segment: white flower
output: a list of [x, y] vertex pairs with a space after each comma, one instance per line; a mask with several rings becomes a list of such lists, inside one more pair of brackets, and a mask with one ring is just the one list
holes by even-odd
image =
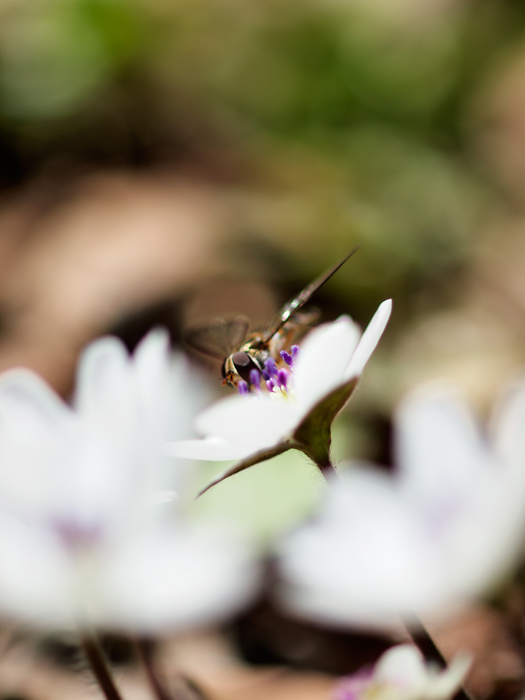
[[458, 654], [447, 668], [441, 671], [433, 665], [426, 662], [418, 649], [411, 645], [403, 644], [391, 648], [382, 655], [372, 669], [360, 671], [353, 675], [340, 680], [334, 694], [334, 700], [449, 700], [459, 689], [471, 665], [471, 656], [465, 653]]
[[494, 420], [492, 444], [486, 442], [463, 404], [451, 394], [429, 390], [408, 398], [397, 413], [397, 471], [394, 475], [369, 467], [352, 466], [330, 485], [320, 519], [291, 535], [281, 549], [282, 601], [301, 614], [336, 623], [379, 627], [397, 624], [401, 615], [408, 623], [415, 616], [428, 613], [445, 614], [498, 584], [521, 555], [525, 532], [525, 383], [508, 395]]
[[144, 630], [185, 626], [224, 616], [243, 602], [254, 586], [254, 572], [245, 548], [218, 533], [186, 528], [176, 507], [174, 489], [181, 489], [184, 465], [165, 456], [164, 441], [185, 435], [196, 398], [187, 367], [181, 356], [170, 360], [167, 335], [162, 330], [150, 333], [131, 357], [117, 338], [106, 338], [91, 344], [80, 361], [76, 394], [72, 406], [67, 405], [35, 374], [27, 370], [13, 370], [0, 377], [0, 611], [33, 624], [59, 629], [87, 625]]
[[209, 485], [215, 484], [228, 476], [263, 460], [292, 448], [301, 450], [322, 468], [329, 465], [330, 431], [331, 423], [350, 397], [357, 381], [383, 333], [391, 313], [392, 301], [388, 300], [382, 303], [362, 336], [359, 328], [349, 317], [342, 317], [335, 322], [322, 325], [310, 332], [300, 347], [291, 376], [287, 374], [281, 390], [253, 392], [246, 395], [236, 395], [221, 400], [199, 415], [195, 425], [197, 432], [206, 435], [204, 439], [174, 443], [169, 446], [170, 453], [180, 457], [205, 460], [242, 460]]

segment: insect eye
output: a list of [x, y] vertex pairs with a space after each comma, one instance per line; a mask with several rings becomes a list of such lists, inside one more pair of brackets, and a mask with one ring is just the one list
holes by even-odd
[[250, 372], [254, 369], [259, 369], [255, 363], [248, 353], [241, 351], [240, 352], [234, 353], [231, 357], [234, 366], [237, 372], [242, 379], [249, 383], [250, 381]]

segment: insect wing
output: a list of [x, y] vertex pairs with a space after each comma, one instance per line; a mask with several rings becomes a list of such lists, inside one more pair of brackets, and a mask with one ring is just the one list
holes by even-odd
[[212, 358], [222, 360], [240, 347], [246, 336], [249, 326], [249, 320], [243, 316], [238, 316], [229, 320], [218, 318], [205, 325], [191, 329], [187, 333], [185, 339], [185, 343], [192, 349]]
[[294, 316], [296, 312], [304, 306], [318, 289], [324, 285], [339, 269], [358, 249], [361, 246], [356, 246], [348, 255], [317, 278], [309, 285], [301, 291], [299, 295], [285, 305], [272, 324], [266, 333], [264, 338], [264, 342], [268, 342], [282, 327], [286, 323]]

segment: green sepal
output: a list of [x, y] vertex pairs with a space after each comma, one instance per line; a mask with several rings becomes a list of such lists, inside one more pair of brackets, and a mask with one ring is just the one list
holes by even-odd
[[284, 441], [274, 446], [256, 452], [249, 457], [236, 463], [218, 476], [196, 495], [197, 499], [211, 488], [227, 478], [261, 462], [268, 460], [289, 450], [297, 446], [287, 441]]
[[344, 384], [340, 385], [317, 403], [309, 412], [293, 433], [292, 437], [273, 446], [256, 452], [244, 460], [238, 462], [218, 476], [197, 494], [197, 498], [201, 496], [214, 486], [228, 478], [250, 467], [279, 455], [291, 449], [296, 449], [303, 452], [310, 459], [324, 472], [332, 469], [330, 457], [331, 435], [331, 428], [333, 421], [345, 405], [354, 391], [358, 378], [353, 378]]
[[322, 470], [332, 467], [330, 455], [331, 439], [331, 427], [334, 420], [350, 398], [356, 386], [358, 378], [354, 378], [339, 386], [323, 398], [313, 407], [294, 432], [292, 438], [294, 447], [302, 451]]

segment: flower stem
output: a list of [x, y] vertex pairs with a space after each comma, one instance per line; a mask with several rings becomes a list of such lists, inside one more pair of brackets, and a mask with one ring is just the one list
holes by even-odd
[[[445, 668], [447, 663], [434, 641], [420, 620], [418, 631], [410, 632], [409, 633], [414, 643], [419, 649], [425, 658], [428, 660], [437, 662], [441, 667]], [[453, 698], [453, 700], [472, 700], [469, 694], [461, 686]]]
[[84, 636], [81, 640], [81, 644], [87, 660], [102, 691], [107, 700], [123, 700], [115, 684], [109, 668], [97, 638], [94, 636]]
[[134, 641], [141, 662], [156, 700], [207, 700], [201, 689], [192, 681], [184, 676], [179, 674], [175, 686], [168, 691], [159, 678], [153, 666], [151, 655], [151, 649], [143, 639], [137, 638]]
[[150, 650], [144, 640], [137, 638], [135, 642], [138, 653], [140, 659], [151, 687], [157, 700], [171, 700], [171, 697], [160, 681], [154, 669], [151, 658]]
[[325, 464], [317, 464], [320, 471], [324, 478], [328, 481], [336, 475], [336, 468], [330, 463]]

